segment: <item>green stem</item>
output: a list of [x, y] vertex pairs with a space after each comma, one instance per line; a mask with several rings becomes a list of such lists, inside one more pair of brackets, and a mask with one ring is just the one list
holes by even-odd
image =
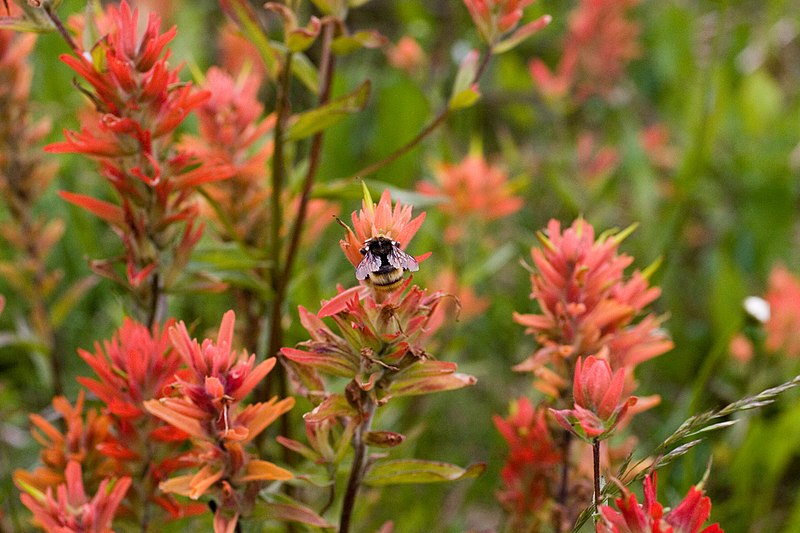
[[[426, 126], [414, 137], [405, 144], [393, 152], [383, 159], [365, 167], [351, 175], [347, 180], [353, 180], [366, 177], [386, 166], [412, 150], [449, 118], [451, 110], [448, 105], [438, 113], [430, 123]], [[470, 84], [477, 84], [485, 71], [492, 57], [492, 50], [487, 50]]]

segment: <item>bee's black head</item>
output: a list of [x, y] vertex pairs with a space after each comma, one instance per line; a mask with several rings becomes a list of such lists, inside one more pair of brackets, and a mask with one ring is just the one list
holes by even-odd
[[385, 256], [389, 254], [396, 245], [396, 243], [387, 237], [381, 236], [371, 238], [364, 242], [364, 247], [360, 250], [365, 256], [368, 252], [379, 256]]

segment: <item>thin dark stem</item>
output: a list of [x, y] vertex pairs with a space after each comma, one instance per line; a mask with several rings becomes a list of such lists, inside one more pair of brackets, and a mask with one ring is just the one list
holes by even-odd
[[[562, 511], [567, 508], [567, 502], [569, 494], [569, 455], [572, 439], [572, 434], [565, 430], [561, 444], [561, 451], [562, 459], [560, 477], [560, 485], [558, 495], [558, 508]], [[558, 532], [562, 531], [563, 520], [558, 520]]]
[[595, 438], [592, 445], [593, 449], [593, 463], [594, 485], [594, 499], [595, 513], [599, 512], [601, 494], [600, 493], [600, 440]]
[[47, 16], [54, 25], [59, 34], [60, 34], [75, 53], [80, 55], [82, 53], [77, 44], [69, 33], [56, 13], [52, 10], [52, 6], [48, 3], [43, 6], [43, 10]]
[[355, 452], [351, 469], [343, 501], [342, 511], [340, 521], [339, 533], [348, 533], [351, 524], [351, 520], [356, 498], [367, 464], [367, 446], [365, 440], [365, 435], [370, 430], [375, 409], [375, 405], [367, 395], [362, 395], [362, 399], [368, 403], [364, 406], [364, 411], [361, 416], [361, 421], [353, 437], [353, 445]]
[[270, 245], [273, 262], [273, 287], [277, 289], [281, 271], [279, 264], [281, 253], [281, 232], [283, 215], [282, 204], [282, 195], [286, 172], [284, 154], [286, 125], [291, 111], [291, 106], [289, 98], [289, 94], [291, 79], [291, 66], [293, 55], [290, 51], [286, 56], [281, 79], [278, 85], [277, 104], [277, 117], [274, 132], [274, 150], [272, 158], [271, 225]]
[[[314, 182], [321, 160], [321, 152], [325, 133], [321, 131], [313, 136], [309, 157], [309, 166], [304, 179], [297, 216], [293, 225], [284, 266], [281, 272], [279, 289], [281, 293], [285, 293], [286, 287], [291, 276], [291, 270], [299, 244], [307, 212], [307, 208]], [[323, 36], [322, 54], [320, 64], [319, 106], [323, 105], [329, 101], [330, 97], [335, 59], [331, 51], [331, 45], [334, 28], [331, 23], [325, 25]]]
[[155, 273], [152, 278], [149, 297], [149, 308], [147, 311], [146, 323], [149, 329], [153, 330], [154, 325], [160, 323], [163, 318], [166, 304], [164, 296], [165, 296], [161, 286], [161, 278], [159, 274]]
[[352, 174], [348, 179], [353, 180], [368, 176], [393, 162], [410, 151], [414, 148], [448, 118], [450, 114], [450, 108], [446, 107], [422, 130], [412, 139], [385, 158], [370, 165]]
[[[418, 133], [415, 137], [383, 159], [365, 167], [351, 175], [348, 179], [352, 180], [362, 178], [371, 174], [393, 162], [413, 149], [423, 140], [440, 126], [450, 116], [451, 110], [449, 107], [444, 107], [433, 120]], [[492, 53], [489, 49], [484, 55], [481, 61], [471, 84], [477, 84], [484, 73], [492, 57]]]
[[[287, 123], [291, 110], [289, 95], [291, 80], [291, 66], [293, 54], [289, 51], [286, 56], [278, 86], [276, 110], [277, 116], [274, 132], [274, 149], [272, 159], [271, 223], [270, 241], [270, 254], [272, 261], [271, 281], [273, 292], [273, 297], [269, 328], [269, 341], [265, 358], [275, 356], [283, 343], [282, 312], [284, 297], [282, 287], [280, 262], [281, 250], [281, 232], [283, 216], [282, 195], [286, 172], [284, 159], [285, 135]], [[287, 375], [280, 364], [278, 369], [268, 377], [258, 396], [265, 401], [276, 388], [278, 396], [285, 397], [287, 390]], [[280, 431], [283, 436], [290, 438], [291, 429], [288, 417], [284, 416], [280, 418]], [[284, 449], [284, 457], [291, 465], [292, 457], [288, 450]]]

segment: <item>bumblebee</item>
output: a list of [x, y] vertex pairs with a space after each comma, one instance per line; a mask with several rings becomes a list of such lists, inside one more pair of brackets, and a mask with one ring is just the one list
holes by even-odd
[[368, 279], [377, 291], [391, 291], [400, 285], [405, 270], [412, 271], [419, 271], [419, 265], [416, 259], [401, 249], [399, 243], [384, 236], [378, 236], [366, 240], [360, 251], [364, 258], [356, 268], [356, 277], [360, 280]]

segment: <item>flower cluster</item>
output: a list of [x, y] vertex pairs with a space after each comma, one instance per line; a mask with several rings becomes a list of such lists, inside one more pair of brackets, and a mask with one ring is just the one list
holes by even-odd
[[195, 221], [198, 209], [191, 196], [198, 185], [229, 177], [233, 170], [216, 160], [201, 161], [174, 147], [173, 133], [191, 111], [199, 107], [210, 95], [180, 81], [177, 70], [169, 69], [165, 47], [176, 35], [175, 27], [161, 34], [159, 17], [151, 13], [143, 33], [138, 32], [138, 12], [123, 1], [119, 6], [109, 5], [104, 17], [96, 21], [84, 21], [84, 34], [94, 24], [107, 33], [93, 49], [74, 56], [64, 55], [61, 59], [92, 87], [82, 89], [94, 105], [94, 112], [85, 114], [80, 132], [65, 131], [66, 141], [49, 145], [48, 151], [80, 153], [100, 161], [102, 175], [118, 194], [118, 203], [107, 202], [84, 194], [63, 192], [62, 197], [105, 220], [122, 239], [125, 251], [126, 276], [117, 275], [113, 260], [93, 262], [94, 270], [129, 287], [136, 296], [143, 314], [161, 304], [157, 301], [159, 294], [170, 287], [178, 277], [202, 231]]
[[[280, 438], [281, 444], [320, 465], [326, 465], [332, 488], [336, 486], [336, 472], [348, 450], [353, 447], [354, 455], [344, 497], [340, 530], [347, 531], [357, 491], [368, 471], [374, 466], [367, 456], [367, 447], [389, 448], [402, 443], [406, 436], [392, 431], [373, 431], [371, 427], [378, 408], [383, 408], [394, 398], [459, 389], [474, 384], [477, 380], [472, 376], [458, 372], [456, 363], [435, 360], [425, 351], [425, 342], [443, 322], [435, 312], [446, 295], [440, 291], [430, 292], [412, 284], [412, 278], [402, 279], [402, 270], [392, 263], [420, 227], [425, 214], [412, 218], [412, 207], [398, 202], [393, 208], [389, 192], [384, 192], [376, 206], [365, 187], [363, 209], [352, 214], [353, 229], [347, 227], [345, 238], [339, 244], [352, 265], [358, 266], [368, 251], [359, 251], [370, 239], [387, 238], [392, 249], [379, 251], [387, 257], [376, 257], [376, 266], [400, 272], [396, 287], [381, 291], [369, 284], [361, 284], [348, 289], [341, 288], [335, 297], [323, 303], [317, 315], [299, 307], [300, 322], [311, 337], [295, 346], [281, 349], [296, 390], [307, 397], [316, 407], [304, 416], [308, 445], [290, 439]], [[436, 481], [452, 480], [481, 471], [482, 467], [462, 469], [453, 465], [416, 460], [400, 461], [406, 465], [388, 473], [389, 478], [404, 479], [404, 468], [413, 468], [415, 480]], [[319, 373], [349, 380], [342, 388], [341, 381], [326, 382]], [[449, 470], [453, 477], [445, 478], [440, 475], [442, 468]], [[334, 328], [326, 324], [326, 320], [333, 322]]]
[[[542, 312], [535, 314], [514, 314], [514, 321], [527, 327], [526, 332], [535, 336], [539, 347], [529, 358], [514, 368], [519, 371], [532, 371], [537, 377], [537, 389], [557, 398], [567, 387], [577, 358], [602, 353], [613, 371], [625, 368], [631, 370], [640, 363], [664, 353], [672, 348], [672, 343], [660, 327], [660, 319], [650, 313], [634, 323], [643, 312], [645, 307], [659, 296], [660, 289], [649, 287], [646, 278], [637, 270], [627, 279], [623, 271], [632, 263], [632, 257], [616, 252], [625, 234], [605, 235], [595, 240], [594, 229], [584, 219], [579, 219], [562, 232], [558, 221], [550, 221], [546, 235], [538, 234], [544, 248], [533, 248], [531, 254], [536, 270], [531, 277], [533, 289], [532, 296], [538, 303]], [[627, 389], [634, 386], [630, 375]]]
[[[546, 410], [542, 408], [535, 408], [528, 398], [522, 397], [512, 403], [509, 416], [505, 419], [495, 415], [494, 420], [495, 425], [509, 447], [508, 455], [501, 474], [504, 486], [498, 496], [498, 500], [509, 512], [514, 520], [529, 520], [536, 524], [547, 523], [547, 504], [555, 490], [557, 482], [556, 469], [561, 460], [561, 454], [546, 421]], [[531, 524], [513, 523], [512, 530], [534, 530]]]
[[105, 479], [124, 476], [135, 477], [137, 481], [127, 494], [123, 507], [125, 518], [138, 523], [146, 513], [152, 518], [160, 518], [150, 504], [158, 504], [164, 516], [174, 518], [202, 512], [203, 506], [181, 504], [173, 496], [159, 492], [158, 484], [169, 476], [179, 465], [177, 459], [188, 435], [151, 415], [144, 408], [144, 401], [161, 398], [180, 370], [181, 358], [172, 348], [166, 330], [150, 329], [127, 318], [110, 340], [95, 344], [94, 353], [79, 349], [79, 354], [95, 372], [97, 378], [79, 377], [78, 381], [104, 404], [102, 415], [91, 409], [83, 417], [84, 391], [80, 392], [74, 408], [64, 398], [56, 398], [52, 404], [65, 420], [67, 430], [64, 435], [39, 415], [30, 415], [36, 430], [35, 435], [44, 448], [41, 454], [43, 466], [31, 473], [20, 470], [15, 473], [15, 482], [30, 493], [28, 487], [36, 487], [40, 492], [62, 483], [69, 460], [78, 461], [88, 477], [86, 481], [93, 490]]
[[[436, 166], [434, 175], [436, 183], [422, 182], [417, 185], [417, 190], [425, 195], [442, 198], [441, 211], [454, 218], [471, 217], [483, 222], [499, 219], [517, 212], [522, 206], [523, 200], [513, 194], [506, 171], [498, 166], [490, 165], [483, 157], [476, 155], [469, 155], [460, 162], [453, 164], [443, 163]], [[463, 224], [453, 224], [446, 233], [444, 238], [450, 243], [463, 237]]]
[[[63, 235], [65, 227], [63, 220], [35, 214], [35, 207], [48, 188], [55, 174], [56, 166], [44, 160], [38, 146], [50, 129], [49, 120], [32, 120], [28, 98], [33, 72], [27, 61], [37, 39], [33, 34], [16, 34], [10, 31], [0, 30], [0, 198], [9, 215], [0, 224], [0, 235], [11, 247], [14, 256], [0, 259], [0, 275], [16, 294], [15, 300], [27, 306], [28, 323], [22, 327], [32, 330], [48, 351], [52, 351], [55, 344], [52, 320], [48, 308], [54, 292], [63, 289], [62, 272], [48, 265], [48, 257]], [[61, 392], [60, 361], [51, 356], [51, 369], [55, 392]]]
[[95, 488], [104, 479], [117, 473], [114, 460], [103, 452], [103, 445], [109, 440], [111, 421], [108, 416], [91, 409], [84, 412], [85, 394], [82, 390], [73, 406], [65, 397], [55, 397], [52, 402], [53, 409], [60, 415], [65, 429], [61, 430], [42, 416], [37, 414], [31, 414], [30, 419], [33, 426], [32, 433], [34, 438], [42, 447], [40, 458], [42, 465], [31, 472], [19, 469], [14, 472], [14, 483], [24, 492], [31, 494], [53, 488], [65, 482], [65, 474], [67, 466], [72, 460], [80, 463], [91, 478], [90, 482]]
[[638, 43], [639, 25], [625, 17], [628, 10], [637, 4], [639, 0], [581, 0], [570, 16], [568, 33], [564, 40], [563, 56], [554, 74], [543, 61], [537, 58], [532, 59], [529, 65], [530, 72], [540, 91], [548, 97], [561, 98], [573, 94], [579, 101], [596, 94], [607, 99], [622, 77], [628, 63], [639, 55], [640, 48]]
[[352, 213], [351, 217], [353, 228], [346, 227], [345, 239], [340, 241], [340, 246], [348, 260], [356, 267], [362, 260], [363, 256], [360, 251], [368, 239], [378, 237], [385, 237], [398, 242], [401, 248], [405, 248], [424, 222], [425, 212], [412, 219], [412, 207], [399, 202], [392, 208], [391, 194], [386, 189], [382, 194], [378, 204], [374, 204], [371, 198], [367, 194], [362, 203], [362, 210]]
[[272, 141], [266, 140], [274, 125], [274, 117], [263, 117], [263, 105], [258, 101], [257, 94], [262, 80], [257, 74], [241, 75], [236, 79], [220, 68], [212, 67], [207, 72], [203, 87], [211, 95], [196, 111], [199, 121], [199, 136], [185, 136], [179, 146], [200, 160], [223, 161], [236, 171], [230, 179], [209, 184], [206, 191], [215, 205], [217, 217], [227, 217], [219, 223], [221, 236], [227, 240], [237, 240], [252, 245], [261, 244], [258, 238], [267, 225], [266, 210], [260, 207], [269, 196], [264, 173], [273, 149]]
[[45, 492], [32, 491], [21, 495], [21, 501], [33, 513], [35, 521], [47, 531], [69, 532], [106, 533], [111, 532], [111, 525], [118, 507], [122, 501], [131, 484], [131, 477], [102, 481], [98, 487], [95, 496], [90, 499], [84, 489], [81, 464], [73, 460], [68, 463], [65, 470], [65, 482], [57, 486], [54, 494], [52, 488], [48, 487]]
[[622, 368], [613, 373], [607, 360], [589, 356], [584, 363], [580, 357], [576, 361], [573, 386], [574, 410], [550, 410], [560, 424], [569, 431], [574, 431], [585, 440], [600, 439], [606, 436], [614, 429], [629, 407], [636, 404], [637, 398], [633, 397], [623, 398], [623, 389], [626, 369]]
[[[430, 360], [420, 342], [433, 332], [428, 327], [431, 316], [444, 296], [441, 292], [428, 293], [415, 285], [406, 291], [409, 280], [380, 303], [360, 287], [344, 291], [323, 305], [318, 316], [300, 307], [300, 321], [311, 336], [310, 340], [299, 343], [300, 348], [282, 348], [281, 353], [294, 362], [315, 368], [325, 373], [351, 379], [364, 391], [374, 391], [379, 402], [384, 402], [395, 396], [414, 395], [458, 388], [474, 383], [474, 378], [455, 372], [456, 364]], [[323, 323], [322, 317], [330, 317], [336, 325], [336, 333]]]
[[710, 515], [711, 501], [702, 491], [695, 486], [691, 487], [686, 497], [673, 509], [665, 514], [663, 506], [656, 500], [656, 474], [654, 473], [644, 479], [644, 502], [639, 504], [635, 495], [623, 488], [623, 497], [615, 499], [618, 511], [607, 505], [600, 506], [601, 521], [597, 524], [597, 533], [724, 533], [722, 528], [716, 523], [700, 530]]
[[[658, 397], [638, 398], [631, 396], [637, 385], [633, 376], [636, 365], [671, 349], [672, 343], [660, 328], [660, 319], [651, 314], [645, 315], [645, 309], [660, 293], [659, 288], [649, 287], [645, 276], [637, 271], [628, 276], [624, 272], [634, 259], [617, 251], [618, 246], [627, 234], [610, 232], [596, 238], [593, 227], [581, 218], [563, 231], [558, 221], [550, 221], [546, 232], [538, 235], [542, 248], [532, 248], [532, 297], [538, 303], [539, 313], [514, 315], [514, 319], [535, 336], [538, 347], [530, 357], [516, 366], [515, 370], [532, 372], [536, 378], [533, 385], [546, 397], [535, 409], [519, 401], [516, 407], [517, 413], [540, 413], [536, 433], [548, 432], [547, 442], [559, 442], [560, 481], [531, 487], [532, 494], [524, 494], [517, 479], [505, 477], [503, 495], [512, 494], [520, 501], [536, 500], [541, 503], [534, 509], [510, 507], [512, 521], [521, 523], [550, 512], [551, 523], [575, 523], [574, 511], [589, 504], [592, 477], [597, 491], [600, 468], [609, 468], [620, 453], [608, 447], [601, 451], [600, 442], [609, 437], [636, 411], [644, 410], [658, 401]], [[548, 468], [551, 463], [540, 464], [534, 451], [541, 448], [542, 436], [530, 444], [523, 440], [512, 441], [507, 436], [511, 424], [523, 415], [511, 416], [501, 430], [512, 448], [507, 465], [535, 472]], [[570, 446], [573, 435], [592, 445], [593, 454], [589, 456]], [[567, 432], [555, 438], [557, 426], [543, 423], [546, 412]], [[527, 456], [513, 448], [533, 445]], [[551, 491], [542, 493], [542, 487]]]
[[193, 468], [191, 473], [173, 477], [159, 484], [161, 491], [187, 496], [195, 500], [209, 493], [216, 502], [215, 531], [232, 531], [242, 514], [249, 512], [264, 481], [292, 479], [292, 473], [268, 461], [256, 458], [247, 448], [265, 428], [294, 405], [293, 397], [246, 405], [242, 401], [274, 367], [275, 359], [271, 358], [256, 364], [255, 356], [243, 351], [237, 354], [232, 348], [235, 314], [231, 310], [223, 316], [216, 342], [206, 339], [201, 344], [191, 338], [183, 321], [169, 330], [172, 345], [188, 369], [176, 378], [169, 396], [144, 402], [144, 407], [150, 413], [189, 435], [195, 446], [181, 458], [182, 466]]
[[97, 378], [79, 377], [77, 381], [104, 403], [104, 411], [112, 422], [112, 431], [98, 449], [116, 461], [118, 474], [135, 475], [143, 472], [147, 474], [143, 481], [139, 480], [128, 495], [128, 507], [135, 512], [145, 509], [152, 502], [158, 505], [171, 517], [185, 516], [203, 510], [194, 505], [181, 505], [173, 496], [161, 494], [157, 486], [177, 468], [176, 458], [188, 437], [186, 433], [166, 424], [146, 411], [144, 401], [162, 398], [180, 370], [182, 362], [179, 356], [172, 348], [167, 332], [174, 322], [170, 321], [160, 330], [156, 325], [152, 330], [130, 319], [126, 319], [110, 340], [95, 344], [94, 353], [79, 349], [79, 354], [95, 373]]

